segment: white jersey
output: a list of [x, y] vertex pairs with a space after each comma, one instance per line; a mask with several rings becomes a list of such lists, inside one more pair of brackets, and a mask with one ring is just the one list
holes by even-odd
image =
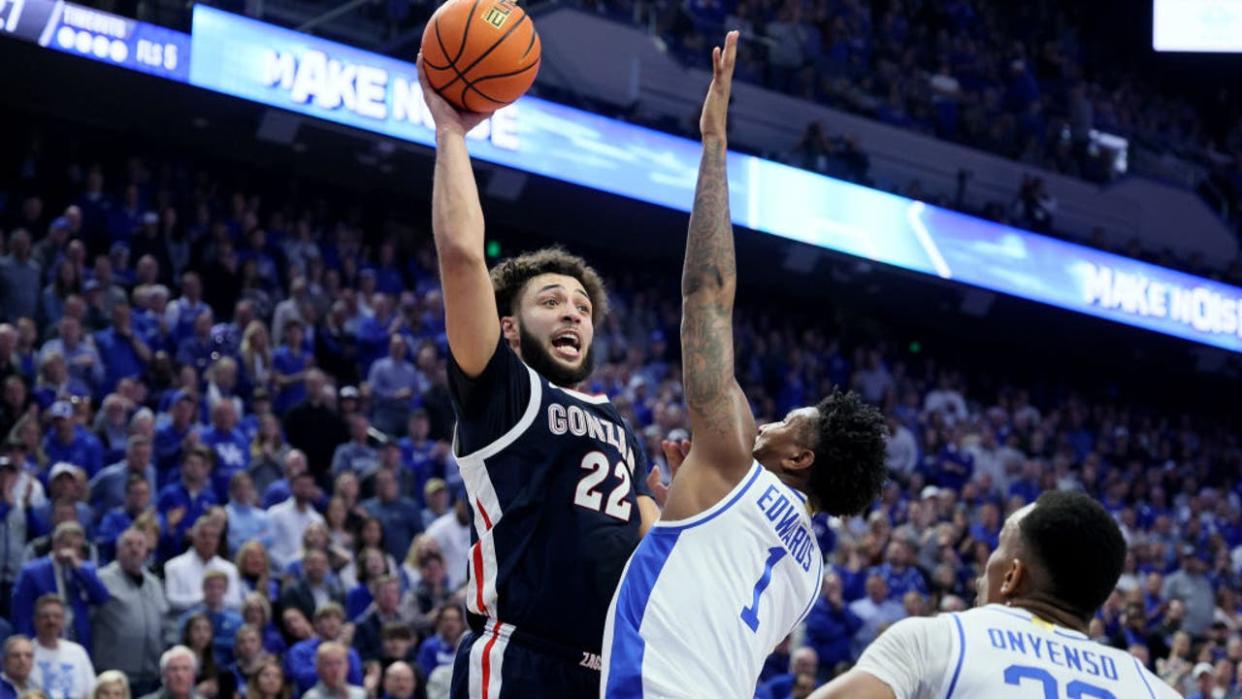
[[702, 697], [752, 699], [765, 658], [805, 616], [820, 593], [824, 564], [803, 496], [756, 463], [738, 485], [715, 506], [689, 519], [657, 522], [631, 556], [610, 606], [604, 635], [601, 694], [609, 699]]
[[1081, 633], [1050, 624], [1019, 608], [990, 605], [957, 614], [946, 614], [931, 618], [908, 618], [892, 626], [866, 650], [856, 666], [892, 687], [897, 699], [1144, 699], [1170, 699], [1181, 697], [1127, 652], [1093, 642]]

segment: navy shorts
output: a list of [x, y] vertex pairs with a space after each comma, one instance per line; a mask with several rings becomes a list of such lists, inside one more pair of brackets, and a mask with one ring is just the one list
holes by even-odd
[[459, 646], [454, 666], [450, 697], [456, 699], [597, 699], [600, 693], [600, 660], [598, 654], [555, 647], [513, 633], [508, 625], [498, 634], [490, 625], [483, 633], [469, 632]]

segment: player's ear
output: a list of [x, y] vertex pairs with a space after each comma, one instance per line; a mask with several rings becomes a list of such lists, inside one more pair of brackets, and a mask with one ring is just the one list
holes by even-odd
[[514, 346], [518, 346], [520, 335], [516, 316], [503, 316], [501, 320], [502, 335], [509, 344]]
[[1010, 563], [1006, 571], [1002, 580], [1000, 591], [1002, 598], [1015, 597], [1025, 577], [1030, 574], [1024, 563], [1019, 558], [1013, 558]]
[[815, 458], [814, 452], [808, 449], [802, 448], [794, 448], [797, 450], [790, 456], [786, 457], [785, 462], [786, 471], [802, 471], [810, 468], [814, 462]]

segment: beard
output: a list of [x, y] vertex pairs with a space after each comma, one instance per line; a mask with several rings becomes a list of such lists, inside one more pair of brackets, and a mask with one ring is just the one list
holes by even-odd
[[519, 345], [522, 358], [528, 366], [557, 386], [568, 388], [574, 388], [592, 374], [594, 363], [594, 348], [592, 343], [580, 364], [575, 368], [568, 367], [557, 361], [539, 340], [527, 332], [523, 326], [519, 323]]

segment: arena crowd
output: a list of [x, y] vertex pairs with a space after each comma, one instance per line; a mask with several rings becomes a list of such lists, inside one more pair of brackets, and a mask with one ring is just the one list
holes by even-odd
[[[404, 224], [361, 218], [345, 194], [311, 195], [312, 185], [243, 182], [212, 162], [116, 146], [100, 158], [35, 147], [0, 172], [0, 455], [0, 615], [6, 622], [0, 698], [171, 697], [445, 697], [462, 618], [471, 524], [453, 456], [442, 304], [424, 208], [411, 208]], [[1180, 412], [958, 367], [950, 353], [911, 353], [888, 341], [859, 339], [830, 316], [745, 301], [737, 321], [738, 376], [760, 420], [773, 420], [835, 386], [850, 386], [889, 414], [891, 483], [867, 516], [848, 521], [816, 520], [831, 571], [807, 623], [770, 658], [757, 697], [800, 697], [850, 664], [866, 644], [897, 619], [970, 606], [977, 578], [1008, 513], [1051, 488], [1085, 490], [1115, 512], [1132, 550], [1117, 591], [1091, 626], [1092, 637], [1128, 650], [1189, 697], [1241, 697], [1242, 618], [1237, 595], [1242, 563], [1242, 459], [1230, 420]], [[678, 296], [638, 273], [601, 265], [612, 285], [612, 313], [596, 330], [597, 369], [585, 390], [608, 395], [643, 439], [652, 464], [666, 473], [658, 444], [686, 435], [677, 357]]]

